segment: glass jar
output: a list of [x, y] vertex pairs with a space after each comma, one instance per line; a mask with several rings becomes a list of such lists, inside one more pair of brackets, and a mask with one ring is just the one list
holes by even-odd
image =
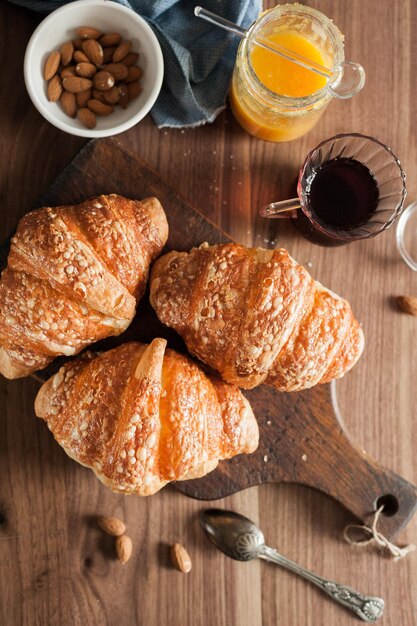
[[326, 87], [304, 97], [292, 97], [278, 94], [270, 90], [259, 79], [250, 60], [255, 38], [267, 39], [271, 34], [287, 32], [296, 33], [306, 39], [320, 51], [327, 67], [332, 68], [344, 60], [343, 36], [330, 19], [315, 9], [297, 4], [287, 4], [278, 6], [262, 14], [249, 30], [249, 35], [240, 42], [233, 74], [230, 95], [231, 108], [237, 120], [246, 131], [258, 138], [275, 142], [281, 142], [293, 140], [307, 133], [315, 124], [332, 98]]

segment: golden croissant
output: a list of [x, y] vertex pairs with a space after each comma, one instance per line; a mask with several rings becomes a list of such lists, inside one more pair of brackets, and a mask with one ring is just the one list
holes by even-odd
[[185, 480], [200, 477], [213, 470], [221, 459], [226, 459], [240, 453], [249, 453], [257, 448], [259, 436], [257, 423], [249, 404], [238, 388], [215, 378], [210, 378], [188, 358], [166, 348], [165, 339], [154, 339], [149, 346], [131, 342], [99, 355], [85, 354], [66, 364], [41, 387], [35, 402], [36, 415], [44, 419], [58, 442], [70, 457], [90, 468], [103, 483], [118, 492], [151, 495], [173, 480]]
[[364, 344], [363, 332], [353, 314], [349, 304], [311, 278], [307, 271], [293, 260], [286, 250], [248, 249], [241, 245], [229, 244], [212, 246], [204, 245], [189, 252], [171, 252], [159, 259], [152, 268], [150, 294], [151, 303], [161, 321], [178, 332], [185, 341], [189, 351], [219, 372], [225, 381], [248, 389], [265, 382], [282, 391], [300, 390], [341, 377], [355, 364], [362, 352]]
[[21, 377], [46, 366], [58, 355], [73, 355], [91, 343], [108, 336], [117, 335], [125, 330], [133, 318], [137, 301], [144, 294], [151, 261], [161, 252], [168, 236], [168, 227], [164, 211], [156, 197], [140, 201], [129, 200], [116, 195], [108, 195], [89, 200], [79, 205], [35, 210], [23, 217], [11, 242], [7, 268], [2, 273], [0, 283], [0, 372], [8, 378]]

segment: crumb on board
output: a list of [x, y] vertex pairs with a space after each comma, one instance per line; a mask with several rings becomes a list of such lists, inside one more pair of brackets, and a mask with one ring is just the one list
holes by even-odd
[[307, 461], [307, 455], [305, 454], [303, 454], [302, 457], [301, 457], [304, 462]]
[[263, 458], [263, 460], [266, 464], [268, 461], [268, 455], [265, 454]]
[[266, 424], [269, 425], [271, 425], [271, 420], [267, 420]]

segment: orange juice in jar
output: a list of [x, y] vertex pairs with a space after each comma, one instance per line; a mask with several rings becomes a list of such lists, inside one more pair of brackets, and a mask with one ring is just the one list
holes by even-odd
[[315, 124], [332, 98], [326, 87], [326, 79], [321, 76], [255, 44], [254, 39], [261, 39], [267, 43], [278, 44], [330, 69], [344, 61], [343, 36], [330, 19], [317, 10], [297, 4], [287, 4], [278, 6], [262, 14], [250, 29], [248, 37], [242, 40], [238, 50], [231, 86], [230, 101], [234, 115], [243, 128], [256, 137], [275, 142], [281, 142], [293, 140], [307, 133]]

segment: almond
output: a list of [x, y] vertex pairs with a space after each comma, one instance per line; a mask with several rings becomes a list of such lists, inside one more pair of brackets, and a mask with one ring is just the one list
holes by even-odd
[[410, 315], [417, 316], [417, 297], [409, 296], [397, 296], [397, 303], [400, 309], [404, 312]]
[[88, 108], [93, 111], [96, 115], [105, 116], [109, 115], [114, 111], [114, 107], [101, 101], [97, 99], [90, 99], [87, 103]]
[[79, 76], [83, 77], [90, 78], [95, 74], [97, 70], [96, 66], [91, 63], [82, 62], [82, 63], [77, 64], [76, 68], [76, 72]]
[[53, 51], [48, 57], [44, 67], [44, 79], [48, 81], [53, 77], [54, 77], [58, 69], [61, 59], [61, 55], [59, 51]]
[[112, 74], [116, 81], [122, 81], [126, 79], [128, 75], [128, 68], [122, 63], [111, 63], [107, 65], [106, 65], [104, 69]]
[[83, 50], [84, 52], [92, 63], [97, 66], [102, 65], [103, 61], [103, 50], [101, 46], [98, 42], [93, 39], [87, 39], [83, 44]]
[[50, 102], [56, 102], [60, 97], [62, 92], [62, 88], [61, 79], [58, 75], [54, 75], [48, 84], [47, 95]]
[[71, 61], [73, 56], [74, 50], [74, 46], [72, 41], [69, 41], [65, 43], [61, 46], [60, 54], [61, 52], [61, 60], [62, 64], [64, 67], [68, 65]]
[[113, 62], [117, 63], [118, 62], [122, 60], [130, 51], [132, 45], [130, 41], [125, 41], [117, 47], [113, 55]]
[[114, 536], [120, 536], [124, 534], [126, 530], [126, 526], [121, 519], [115, 517], [101, 516], [97, 517], [97, 522], [101, 529], [108, 534]]
[[142, 91], [142, 87], [140, 85], [138, 81], [134, 82], [132, 82], [127, 85], [128, 95], [129, 102], [137, 98]]
[[61, 105], [64, 111], [69, 117], [74, 118], [76, 117], [77, 110], [77, 106], [76, 97], [74, 94], [64, 90], [61, 95], [60, 100]]
[[123, 58], [121, 62], [128, 67], [134, 64], [138, 61], [139, 57], [139, 54], [134, 52], [130, 52], [128, 55]]
[[78, 116], [83, 125], [90, 129], [91, 129], [95, 128], [96, 124], [96, 117], [94, 113], [88, 108], [80, 108], [78, 111]]
[[129, 99], [127, 85], [123, 83], [122, 83], [118, 85], [118, 87], [120, 95], [119, 103], [122, 108], [125, 109], [127, 108], [129, 101]]
[[76, 99], [77, 105], [80, 109], [81, 108], [85, 107], [87, 103], [91, 98], [92, 94], [92, 90], [91, 89], [87, 89], [87, 90], [79, 92], [76, 95]]
[[79, 63], [81, 62], [85, 62], [89, 63], [90, 61], [89, 57], [81, 50], [76, 50], [74, 53], [73, 57], [75, 62]]
[[119, 561], [123, 564], [127, 563], [131, 557], [132, 553], [132, 540], [128, 536], [123, 534], [123, 535], [117, 537], [115, 543], [116, 551]]
[[104, 97], [108, 92], [104, 92], [94, 89], [92, 91], [92, 98], [96, 100], [98, 100], [104, 103], [106, 101]]
[[63, 79], [63, 85], [64, 89], [72, 93], [78, 93], [86, 90], [91, 88], [93, 83], [90, 79], [77, 76], [68, 76]]
[[76, 74], [76, 69], [75, 67], [71, 65], [72, 66], [66, 67], [61, 71], [60, 75], [62, 79], [63, 79], [69, 76], [75, 76]]
[[118, 33], [106, 33], [101, 37], [99, 41], [103, 48], [104, 47], [116, 46], [120, 43], [121, 39], [121, 35]]
[[74, 40], [73, 41], [74, 49], [77, 50], [82, 50], [82, 46], [83, 40], [84, 39], [78, 38]]
[[[114, 86], [113, 88], [105, 92], [97, 92], [101, 95], [105, 102], [112, 105], [118, 103], [120, 99], [120, 92], [118, 87]], [[101, 97], [97, 99], [101, 100]], [[94, 91], [93, 89], [93, 95], [94, 93], [95, 89]]]
[[180, 543], [175, 543], [171, 548], [170, 554], [172, 563], [180, 572], [187, 573], [192, 569], [192, 565], [190, 557], [188, 553], [184, 547]]
[[102, 34], [101, 31], [97, 30], [96, 28], [85, 26], [84, 26], [77, 29], [76, 33], [79, 38], [84, 40], [87, 39], [91, 39], [95, 40], [100, 38]]
[[143, 73], [143, 69], [137, 66], [131, 66], [128, 68], [128, 72], [127, 77], [125, 82], [127, 83], [131, 83], [132, 82], [137, 81], [142, 77]]
[[116, 49], [115, 45], [110, 47], [104, 48], [103, 49], [103, 63], [106, 64], [112, 62], [114, 52]]
[[100, 71], [96, 73], [93, 79], [94, 85], [95, 88], [100, 91], [106, 91], [110, 89], [114, 86], [115, 80], [113, 76], [109, 72], [105, 71]]

